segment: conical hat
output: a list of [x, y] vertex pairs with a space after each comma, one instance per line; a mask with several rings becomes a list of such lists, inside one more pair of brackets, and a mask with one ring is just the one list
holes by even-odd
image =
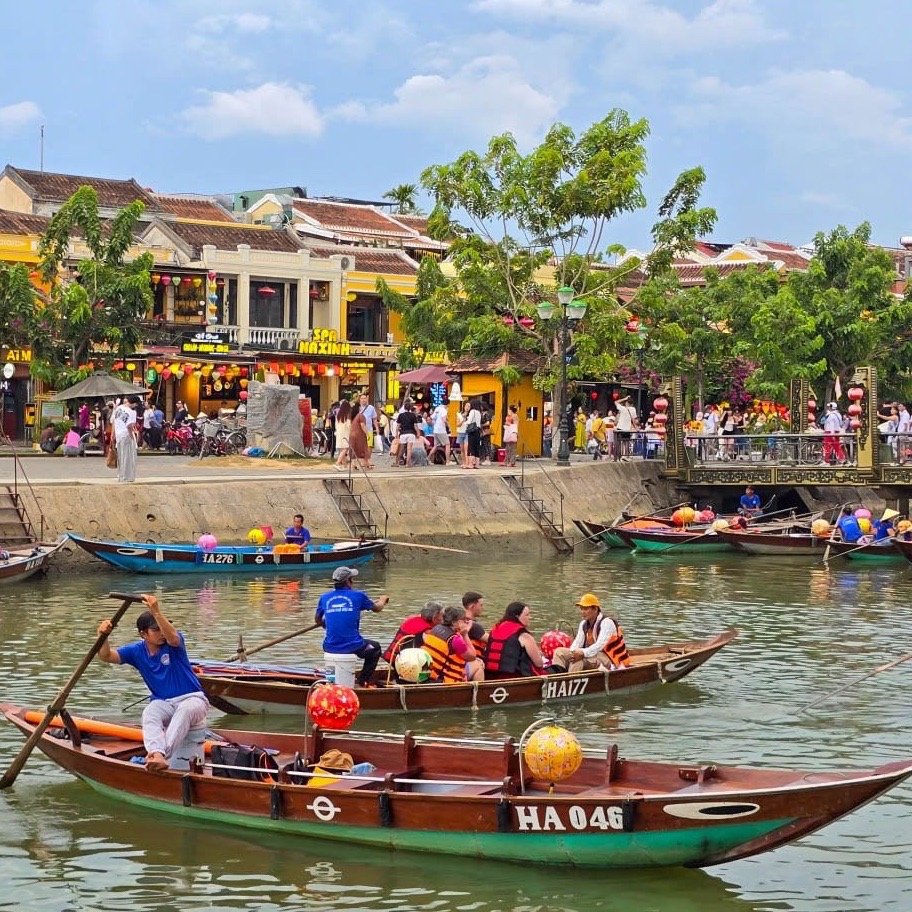
[[887, 508], [883, 513], [881, 517], [881, 521], [888, 521], [896, 518], [901, 515], [898, 511]]

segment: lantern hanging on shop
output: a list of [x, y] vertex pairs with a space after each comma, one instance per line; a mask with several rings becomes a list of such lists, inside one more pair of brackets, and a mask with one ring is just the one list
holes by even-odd
[[160, 280], [161, 284], [166, 287], [171, 284], [171, 277], [168, 275], [161, 275]]
[[246, 389], [249, 384], [249, 380], [248, 380], [244, 378], [239, 380], [239, 384], [242, 389], [243, 390], [247, 390]]
[[247, 390], [245, 389], [246, 390], [242, 390], [239, 394], [239, 399], [242, 401], [247, 401], [249, 394]]
[[161, 379], [167, 381], [172, 377], [172, 371], [166, 367], [161, 373]]
[[239, 368], [240, 372], [240, 376], [245, 378], [249, 376], [249, 369], [246, 365]]
[[195, 277], [192, 279], [192, 283], [195, 288], [199, 288], [202, 284], [202, 279], [199, 277]]
[[176, 287], [180, 285], [181, 281], [181, 277], [177, 275], [171, 275], [171, 283]]
[[185, 377], [189, 377], [193, 372], [193, 366], [190, 364], [184, 364], [181, 369]]
[[853, 417], [857, 417], [861, 415], [862, 411], [862, 406], [856, 402], [852, 402], [847, 409], [847, 413]]
[[288, 374], [293, 373], [295, 367], [293, 362], [287, 362], [285, 365], [285, 373]]
[[198, 369], [196, 369], [192, 371], [192, 375], [197, 379], [201, 379], [203, 375], [203, 374], [202, 370]]
[[157, 381], [158, 377], [158, 373], [155, 368], [150, 366], [146, 372], [146, 381], [149, 383], [153, 383]]
[[654, 408], [657, 413], [662, 413], [666, 412], [669, 406], [669, 400], [663, 396], [658, 396], [653, 403]]
[[189, 276], [185, 276], [181, 278], [182, 284], [189, 286], [193, 281], [192, 277]]
[[126, 370], [132, 372], [136, 371], [136, 364], [132, 362], [126, 364]]
[[214, 294], [217, 290], [217, 283], [210, 281], [207, 284], [207, 291]]
[[212, 270], [209, 270], [207, 274], [208, 279], [212, 280], [216, 280], [217, 275], [216, 271]]
[[149, 276], [153, 286], [157, 286], [161, 280], [161, 275], [157, 273], [153, 273]]
[[865, 393], [864, 388], [855, 386], [848, 389], [847, 396], [853, 402], [859, 402], [864, 397]]

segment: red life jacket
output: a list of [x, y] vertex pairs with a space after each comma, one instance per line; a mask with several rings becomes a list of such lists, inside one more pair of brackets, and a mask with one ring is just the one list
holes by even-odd
[[420, 647], [422, 634], [431, 629], [432, 625], [419, 615], [415, 615], [404, 620], [387, 649], [382, 656], [387, 663], [392, 664], [400, 651], [405, 648]]
[[485, 671], [493, 676], [528, 676], [535, 673], [531, 660], [519, 640], [521, 635], [528, 632], [525, 626], [515, 621], [501, 621], [490, 630], [485, 657]]
[[459, 683], [465, 683], [465, 669], [466, 661], [465, 656], [454, 652], [452, 648], [452, 640], [458, 635], [450, 626], [438, 625], [422, 635], [422, 648], [426, 650], [431, 657], [432, 662], [430, 676], [431, 682], [448, 684]]

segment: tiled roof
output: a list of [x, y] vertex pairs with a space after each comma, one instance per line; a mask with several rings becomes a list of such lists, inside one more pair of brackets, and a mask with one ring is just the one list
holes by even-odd
[[793, 249], [789, 252], [776, 250], [765, 251], [770, 261], [781, 262], [788, 269], [806, 271], [810, 262], [809, 258]]
[[179, 237], [184, 243], [198, 251], [205, 245], [212, 245], [221, 250], [235, 250], [239, 244], [248, 244], [252, 249], [285, 252], [295, 252], [303, 248], [285, 229], [276, 230], [243, 224], [222, 225], [178, 219], [161, 223], [169, 230]]
[[172, 196], [156, 193], [153, 194], [161, 209], [170, 214], [184, 219], [204, 220], [235, 223], [236, 219], [223, 207], [217, 202], [209, 197], [199, 196]]
[[766, 240], [761, 240], [754, 246], [758, 246], [761, 249], [771, 251], [793, 252], [797, 249], [793, 245], [783, 242], [770, 241]]
[[371, 206], [308, 199], [294, 199], [293, 209], [296, 214], [310, 218], [323, 228], [340, 231], [352, 231], [364, 234], [404, 238], [414, 235], [413, 231]]
[[523, 351], [518, 351], [487, 357], [480, 357], [472, 355], [465, 355], [460, 357], [448, 367], [454, 373], [487, 373], [509, 365], [516, 368], [524, 373], [534, 374], [543, 363], [544, 359], [538, 353]]
[[308, 246], [317, 254], [322, 257], [329, 257], [335, 255], [351, 256], [354, 260], [354, 270], [363, 272], [394, 275], [416, 275], [418, 267], [414, 261], [401, 251], [393, 249], [388, 250], [360, 247], [343, 247], [314, 244]]
[[36, 171], [7, 166], [7, 172], [15, 175], [32, 189], [38, 201], [53, 202], [63, 202], [70, 198], [81, 186], [88, 185], [97, 192], [100, 207], [121, 208], [137, 200], [144, 202], [147, 212], [156, 213], [161, 209], [152, 194], [140, 186], [134, 179], [120, 180]]
[[0, 210], [0, 232], [19, 235], [42, 234], [46, 230], [50, 220], [45, 217], [26, 214], [4, 210]]
[[426, 234], [428, 227], [428, 217], [421, 215], [409, 215], [396, 213], [392, 217], [396, 221], [421, 234]]
[[706, 281], [705, 273], [707, 269], [713, 269], [721, 276], [727, 276], [743, 270], [751, 266], [763, 268], [771, 264], [742, 261], [744, 262], [699, 265], [697, 264], [676, 266], [675, 271], [682, 286], [703, 285]]

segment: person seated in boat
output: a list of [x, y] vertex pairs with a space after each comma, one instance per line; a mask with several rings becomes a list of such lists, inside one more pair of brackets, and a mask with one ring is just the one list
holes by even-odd
[[749, 518], [757, 516], [762, 512], [760, 497], [755, 492], [753, 486], [747, 486], [744, 493], [740, 499], [739, 508], [738, 512]]
[[438, 602], [428, 601], [418, 614], [408, 617], [403, 621], [382, 657], [388, 664], [393, 665], [398, 654], [403, 648], [421, 648], [424, 634], [442, 621], [445, 607]]
[[894, 526], [894, 522], [900, 514], [896, 511], [891, 509], [886, 509], [880, 519], [872, 520], [872, 525], [873, 539], [875, 542], [884, 540], [896, 536], [896, 530]]
[[462, 598], [462, 604], [471, 623], [468, 634], [476, 654], [476, 659], [470, 664], [477, 665], [477, 668], [470, 668], [469, 672], [478, 676], [469, 678], [471, 680], [482, 680], [484, 673], [484, 656], [487, 644], [488, 634], [478, 618], [482, 616], [484, 608], [484, 596], [474, 591], [467, 591]]
[[304, 548], [310, 543], [311, 535], [308, 529], [304, 527], [303, 522], [304, 518], [302, 514], [295, 514], [293, 518], [293, 522], [292, 526], [286, 529], [284, 533], [285, 542], [291, 544], [296, 544]]
[[854, 515], [851, 506], [847, 506], [842, 509], [842, 514], [836, 525], [843, 541], [849, 543], [857, 543], [863, 534], [858, 520]]
[[379, 612], [389, 601], [389, 595], [382, 595], [374, 601], [364, 593], [353, 588], [353, 578], [359, 574], [357, 568], [337, 567], [332, 574], [334, 589], [320, 596], [315, 614], [315, 622], [325, 628], [326, 632], [323, 643], [323, 652], [331, 654], [352, 654], [363, 660], [363, 665], [356, 677], [356, 685], [364, 687], [370, 684], [381, 655], [380, 642], [364, 638], [360, 632], [360, 616], [363, 611]]
[[622, 629], [617, 620], [602, 613], [600, 600], [594, 593], [585, 593], [577, 603], [582, 617], [575, 639], [570, 647], [560, 647], [555, 649], [551, 662], [550, 670], [576, 672], [605, 666], [611, 669], [627, 667], [630, 663]]
[[[483, 666], [480, 670], [473, 667], [476, 654], [468, 635], [471, 624], [463, 607], [447, 607], [444, 611], [442, 621], [422, 636], [422, 647], [431, 657], [430, 683], [456, 684], [463, 683], [467, 680], [483, 680]], [[477, 678], [468, 676], [480, 672], [482, 676]]]
[[[141, 640], [115, 649], [106, 638], [98, 652], [99, 660], [113, 664], [131, 665], [138, 671], [151, 693], [151, 698], [142, 715], [143, 740], [146, 750], [146, 769], [152, 771], [166, 770], [175, 749], [182, 744], [190, 730], [204, 724], [209, 710], [209, 703], [191, 666], [183, 636], [163, 613], [156, 598], [147, 594], [142, 599], [148, 609], [138, 615], [136, 625]], [[98, 636], [110, 634], [113, 629], [111, 620], [107, 619], [98, 624]]]
[[531, 610], [527, 604], [521, 601], [513, 601], [506, 607], [503, 618], [490, 630], [485, 657], [485, 675], [487, 679], [511, 678], [543, 673], [545, 661], [533, 635], [528, 631], [528, 625], [531, 619]]

